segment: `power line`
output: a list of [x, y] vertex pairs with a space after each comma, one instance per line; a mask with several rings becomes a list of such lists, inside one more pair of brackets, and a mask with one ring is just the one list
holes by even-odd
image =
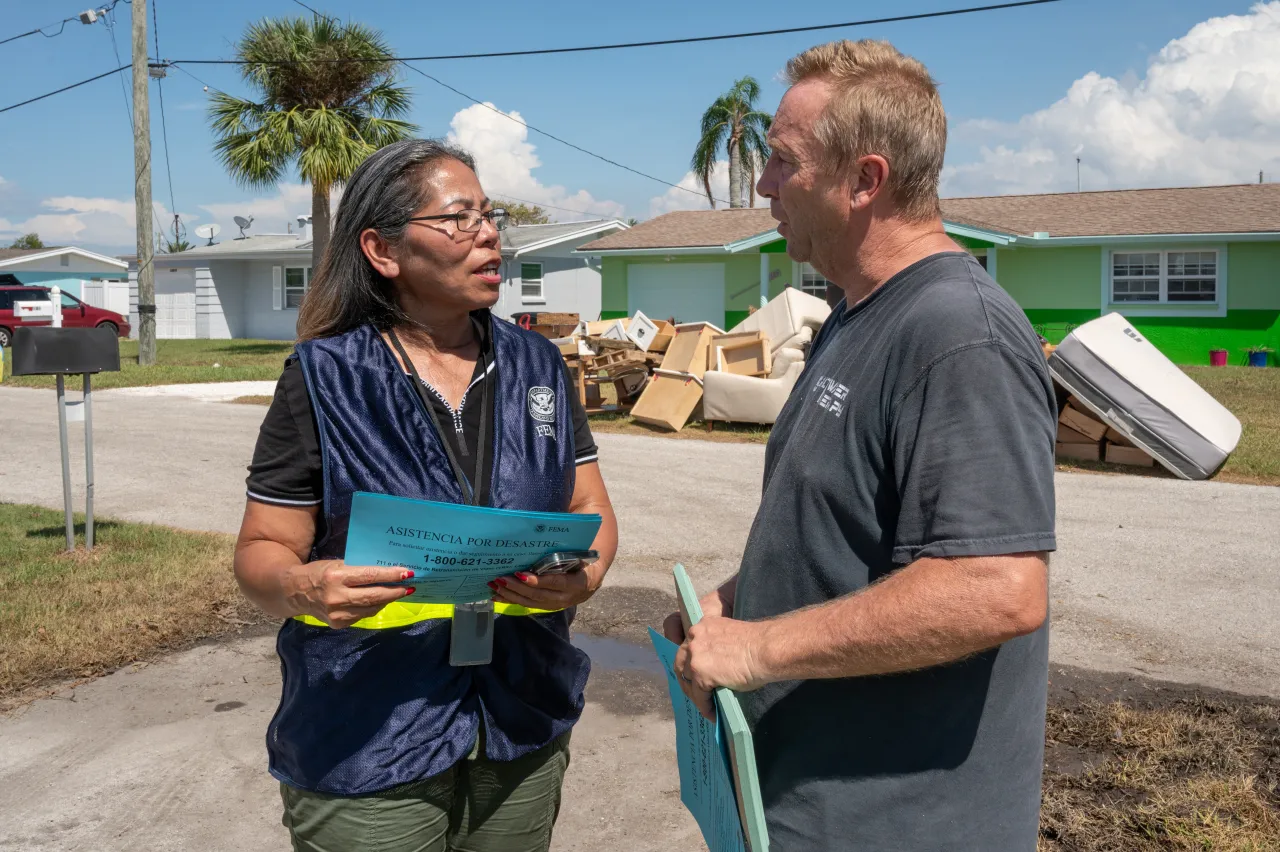
[[206, 82], [181, 66], [174, 64], [170, 64], [169, 66], [187, 75], [207, 89], [226, 95], [226, 92]]
[[684, 187], [630, 167], [577, 145], [546, 131], [520, 120], [497, 108], [455, 88], [411, 64], [407, 60], [399, 59], [401, 64], [441, 86], [470, 101], [546, 137], [599, 160], [637, 175], [675, 189], [691, 193], [700, 197], [705, 197], [703, 193]]
[[58, 89], [0, 109], [0, 114], [68, 91], [132, 68], [128, 63], [115, 69]]
[[601, 216], [602, 214], [560, 207], [542, 202], [538, 202], [527, 199], [521, 199], [505, 193], [497, 192], [495, 194], [497, 201], [509, 201], [531, 205], [541, 208], [551, 209], [586, 216]]
[[[562, 54], [700, 43], [819, 31], [930, 19], [1056, 3], [1063, 0], [1020, 0], [1012, 2], [836, 23], [715, 35], [569, 47], [477, 53], [403, 57], [400, 61], [433, 61]], [[251, 64], [362, 63], [385, 61], [375, 58], [336, 58], [325, 60], [284, 60], [257, 62]], [[189, 64], [222, 65], [250, 64], [242, 60], [175, 60]]]
[[[115, 34], [115, 27], [114, 8], [104, 18], [104, 26], [109, 35], [117, 63], [122, 63]], [[132, 102], [122, 76], [116, 78], [120, 81], [121, 90], [125, 101], [131, 131], [133, 126]]]
[[[171, 203], [170, 211], [175, 219], [174, 232], [175, 241], [179, 238], [178, 232], [178, 212], [174, 193], [171, 166], [171, 161], [167, 137], [167, 122], [165, 116], [163, 93], [163, 79], [158, 77], [157, 82], [159, 100], [166, 171]], [[153, 2], [151, 6], [153, 21], [153, 33], [157, 58], [161, 55], [158, 34], [158, 21], [157, 10], [158, 2]]]
[[[81, 15], [91, 12], [95, 13], [112, 11], [122, 0], [113, 0], [110, 6], [99, 9], [92, 9], [80, 14], [70, 16], [61, 20], [0, 40], [0, 45], [38, 34], [42, 35], [48, 38], [53, 38], [61, 35], [65, 29], [66, 24], [78, 20], [82, 20]], [[50, 34], [43, 31], [54, 26], [59, 26], [58, 32]], [[123, 0], [126, 4], [132, 0]], [[82, 21], [87, 24], [93, 21]]]
[[329, 15], [320, 12], [300, 0], [291, 0], [296, 4], [309, 11], [317, 17], [333, 21], [336, 23], [340, 23], [339, 19]]

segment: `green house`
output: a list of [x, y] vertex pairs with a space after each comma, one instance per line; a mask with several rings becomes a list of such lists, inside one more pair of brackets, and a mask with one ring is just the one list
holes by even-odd
[[[1249, 347], [1280, 349], [1280, 183], [1231, 186], [943, 199], [944, 226], [1020, 304], [1039, 333], [1055, 343], [1077, 325], [1112, 311], [1121, 312], [1175, 363], [1208, 364], [1210, 349], [1226, 349], [1231, 363], [1244, 363]], [[622, 317], [640, 310], [652, 318], [713, 322], [728, 329], [747, 316], [748, 310], [791, 286], [826, 297], [829, 283], [808, 265], [791, 261], [766, 209], [676, 211], [584, 245], [577, 251], [602, 258], [602, 319]]]

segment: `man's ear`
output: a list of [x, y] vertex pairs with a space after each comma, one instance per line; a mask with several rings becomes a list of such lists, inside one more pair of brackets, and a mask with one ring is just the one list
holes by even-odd
[[360, 232], [360, 248], [373, 268], [384, 277], [390, 279], [396, 278], [400, 272], [399, 264], [393, 253], [390, 243], [375, 229], [370, 228]]
[[854, 210], [864, 209], [872, 205], [885, 189], [889, 175], [890, 165], [882, 155], [870, 154], [858, 159], [856, 166], [856, 174], [851, 193], [851, 205]]

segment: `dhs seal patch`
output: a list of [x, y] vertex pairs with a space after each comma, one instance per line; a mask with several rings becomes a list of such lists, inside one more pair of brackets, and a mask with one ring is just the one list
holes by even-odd
[[555, 391], [548, 387], [538, 386], [530, 389], [528, 395], [528, 406], [530, 415], [533, 419], [542, 423], [554, 423], [556, 419], [555, 412]]

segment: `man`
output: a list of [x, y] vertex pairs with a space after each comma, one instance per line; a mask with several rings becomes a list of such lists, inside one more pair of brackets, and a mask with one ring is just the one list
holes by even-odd
[[847, 297], [827, 321], [768, 443], [762, 500], [738, 574], [702, 602], [707, 617], [685, 636], [675, 615], [665, 625], [667, 636], [682, 643], [675, 665], [691, 697], [709, 713], [709, 689], [723, 685], [739, 691], [752, 728], [772, 850], [1035, 850], [1037, 837], [1047, 678], [1047, 552], [1055, 549], [1053, 477], [1055, 402], [1043, 355], [1021, 310], [943, 230], [937, 195], [947, 124], [935, 84], [923, 66], [882, 41], [843, 42], [818, 46], [789, 61], [789, 83], [768, 137], [773, 151], [759, 182], [793, 259], [809, 262]]

